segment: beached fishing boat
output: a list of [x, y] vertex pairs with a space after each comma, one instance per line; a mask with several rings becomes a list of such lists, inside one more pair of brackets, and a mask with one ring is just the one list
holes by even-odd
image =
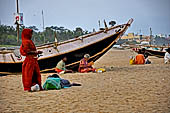
[[151, 56], [155, 56], [161, 58], [163, 58], [164, 57], [166, 52], [165, 51], [153, 50], [146, 50], [147, 53]]
[[[105, 29], [85, 35], [72, 39], [63, 42], [57, 43], [57, 42], [45, 44], [36, 47], [38, 51], [43, 51], [43, 53], [39, 56], [38, 61], [40, 68], [41, 72], [50, 71], [54, 70], [56, 64], [60, 61], [62, 57], [66, 56], [69, 59], [66, 63], [66, 67], [75, 71], [78, 71], [79, 61], [83, 58], [84, 54], [90, 54], [91, 57], [90, 57], [89, 61], [94, 61], [94, 62], [107, 52], [118, 40], [125, 32], [131, 24], [133, 21], [133, 19], [131, 19], [125, 24], [109, 27], [105, 26]], [[10, 49], [3, 48], [0, 52], [0, 73], [8, 73], [21, 72], [22, 70], [22, 62], [24, 61], [25, 57], [20, 55], [19, 51], [19, 47], [18, 49]]]
[[138, 52], [139, 49], [145, 48], [145, 50], [148, 54], [150, 56], [155, 56], [159, 58], [163, 58], [165, 56], [166, 50], [168, 47], [166, 46], [153, 46], [149, 45], [151, 46], [147, 45], [149, 46], [142, 46], [135, 48], [132, 49], [136, 52]]

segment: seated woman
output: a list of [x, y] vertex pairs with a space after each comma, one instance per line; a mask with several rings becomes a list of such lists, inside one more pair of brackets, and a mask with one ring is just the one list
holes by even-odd
[[140, 49], [138, 52], [138, 54], [135, 58], [135, 64], [145, 64], [145, 60], [144, 56], [141, 51]]
[[92, 67], [93, 63], [93, 62], [88, 63], [88, 61], [90, 57], [90, 55], [89, 54], [85, 54], [84, 57], [80, 62], [78, 71], [82, 73], [89, 72], [95, 72], [96, 69]]
[[74, 72], [71, 70], [67, 70], [65, 64], [66, 60], [67, 62], [67, 57], [65, 57], [60, 61], [59, 61], [57, 65], [55, 71], [59, 74], [70, 73]]

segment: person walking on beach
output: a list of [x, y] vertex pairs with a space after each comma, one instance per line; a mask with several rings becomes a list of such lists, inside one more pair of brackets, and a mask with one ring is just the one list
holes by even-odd
[[164, 60], [165, 65], [166, 64], [170, 63], [170, 48], [169, 47], [166, 51], [168, 52], [165, 53]]
[[24, 29], [22, 32], [22, 43], [20, 47], [20, 51], [21, 55], [26, 56], [26, 57], [22, 65], [22, 79], [24, 90], [25, 91], [31, 91], [31, 87], [36, 85], [36, 86], [38, 85], [40, 90], [42, 90], [41, 83], [41, 77], [40, 70], [37, 59], [37, 55], [42, 53], [42, 51], [37, 51], [35, 46], [32, 40], [31, 41], [33, 30], [29, 29]]

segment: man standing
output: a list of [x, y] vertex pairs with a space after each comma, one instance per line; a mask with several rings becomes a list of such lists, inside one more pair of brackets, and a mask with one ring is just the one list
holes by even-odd
[[164, 60], [165, 65], [166, 64], [170, 63], [170, 48], [169, 47], [166, 51], [168, 52], [165, 53]]

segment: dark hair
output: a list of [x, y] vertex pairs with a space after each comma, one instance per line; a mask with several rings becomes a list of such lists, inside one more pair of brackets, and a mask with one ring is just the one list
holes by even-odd
[[141, 49], [144, 53], [146, 49], [144, 48]]
[[140, 48], [138, 51], [138, 54], [142, 54], [142, 52]]
[[67, 58], [65, 55], [63, 58], [62, 56], [62, 59]]
[[170, 48], [167, 48], [166, 50], [169, 54], [170, 52]]

